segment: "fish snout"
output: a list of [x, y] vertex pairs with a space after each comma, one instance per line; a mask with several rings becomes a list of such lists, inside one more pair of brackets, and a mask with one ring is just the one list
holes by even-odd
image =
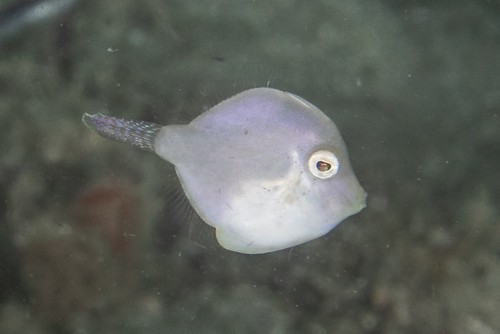
[[356, 213], [360, 211], [366, 207], [366, 200], [367, 194], [360, 184], [358, 180], [354, 177], [350, 177], [343, 180], [339, 180], [336, 185], [334, 194], [333, 198], [334, 204], [337, 209], [345, 218]]

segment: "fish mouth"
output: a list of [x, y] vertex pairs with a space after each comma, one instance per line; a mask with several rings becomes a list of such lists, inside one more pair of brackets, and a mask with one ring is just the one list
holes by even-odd
[[335, 188], [336, 189], [335, 196], [332, 200], [335, 204], [334, 205], [341, 211], [345, 217], [344, 219], [350, 216], [359, 212], [366, 207], [366, 202], [367, 194], [360, 184], [357, 179], [353, 178], [344, 181], [340, 181]]
[[352, 196], [350, 196], [350, 202], [352, 206], [352, 209], [356, 211], [353, 212], [356, 213], [360, 211], [366, 207], [366, 201], [367, 195], [366, 191], [362, 188], [358, 181], [357, 180], [355, 181], [356, 185], [356, 190], [354, 191]]

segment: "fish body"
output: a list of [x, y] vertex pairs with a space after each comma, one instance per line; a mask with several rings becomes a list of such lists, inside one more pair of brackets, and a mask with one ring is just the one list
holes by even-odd
[[[345, 218], [360, 211], [365, 205], [366, 194], [360, 185], [351, 168], [345, 144], [336, 126], [326, 115], [313, 105], [296, 95], [269, 88], [255, 88], [238, 94], [218, 104], [186, 125], [173, 125], [161, 126], [151, 123], [121, 120], [102, 115], [84, 115], [84, 122], [104, 136], [129, 143], [155, 152], [161, 157], [175, 165], [176, 171], [186, 195], [193, 207], [204, 221], [215, 228], [218, 242], [225, 248], [237, 252], [250, 254], [270, 252], [298, 245], [326, 234]], [[109, 124], [123, 122], [116, 125]]]

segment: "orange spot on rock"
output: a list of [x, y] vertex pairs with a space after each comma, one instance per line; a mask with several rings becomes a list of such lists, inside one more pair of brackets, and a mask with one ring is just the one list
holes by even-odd
[[136, 189], [132, 186], [116, 182], [105, 182], [93, 186], [84, 191], [75, 199], [74, 206], [75, 217], [78, 223], [82, 228], [91, 229], [108, 244], [111, 250], [117, 254], [128, 253], [134, 242], [140, 221], [139, 216], [139, 211], [140, 201]]

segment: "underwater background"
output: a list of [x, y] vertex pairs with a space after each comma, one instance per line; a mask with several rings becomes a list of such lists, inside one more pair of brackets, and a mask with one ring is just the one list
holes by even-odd
[[[492, 0], [465, 1], [385, 0], [244, 1], [90, 0], [0, 0], [0, 334], [27, 333], [386, 333], [491, 334], [500, 332], [500, 176], [500, 2]], [[354, 171], [368, 194], [367, 208], [343, 222], [326, 236], [287, 250], [260, 255], [243, 255], [220, 248], [211, 229], [199, 221], [181, 192], [173, 167], [153, 154], [101, 138], [81, 123], [82, 114], [99, 112], [162, 124], [186, 123], [221, 100], [243, 89], [264, 85], [295, 93], [314, 103], [336, 123], [346, 141]], [[38, 5], [38, 15], [28, 14]]]

